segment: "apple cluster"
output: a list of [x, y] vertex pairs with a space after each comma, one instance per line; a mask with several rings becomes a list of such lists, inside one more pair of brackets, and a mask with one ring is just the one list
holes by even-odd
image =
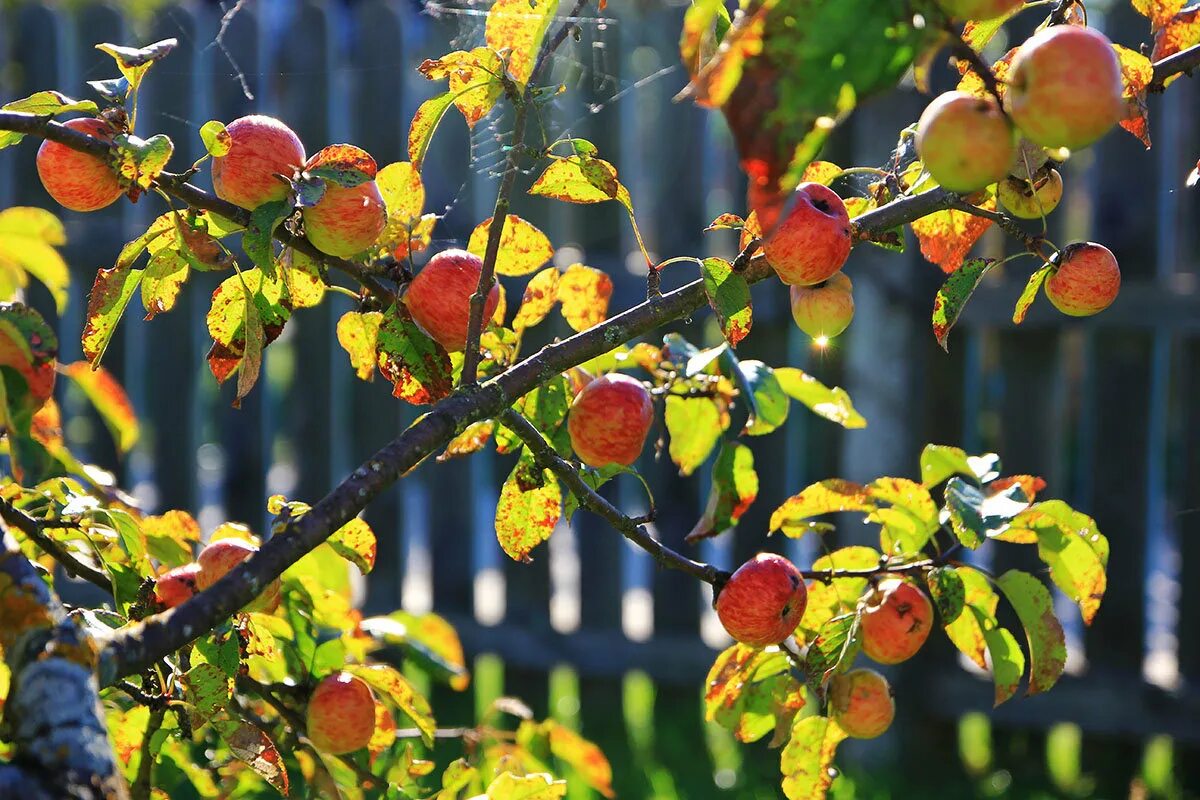
[[[245, 539], [230, 537], [212, 541], [200, 551], [196, 561], [165, 572], [156, 579], [154, 593], [156, 601], [164, 608], [173, 608], [185, 602], [198, 592], [209, 588], [233, 568], [247, 559], [258, 550], [257, 546]], [[245, 610], [270, 613], [279, 607], [281, 583], [279, 579], [275, 579], [253, 600], [246, 606]]]

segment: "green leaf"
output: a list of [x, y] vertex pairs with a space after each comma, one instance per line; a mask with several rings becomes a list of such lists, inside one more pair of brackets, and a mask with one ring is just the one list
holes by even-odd
[[129, 302], [143, 278], [144, 270], [118, 266], [112, 268], [98, 270], [91, 292], [82, 337], [82, 347], [84, 355], [94, 367], [98, 367], [119, 322]]
[[498, 775], [488, 787], [484, 796], [488, 800], [555, 800], [566, 797], [567, 785], [565, 781], [554, 779], [550, 774], [536, 773], [519, 776], [508, 771]]
[[800, 538], [812, 528], [804, 522], [812, 518], [826, 513], [850, 511], [873, 512], [877, 507], [867, 488], [863, 485], [839, 479], [829, 479], [811, 485], [788, 499], [773, 512], [769, 526], [769, 534], [781, 530], [789, 537]]
[[80, 361], [60, 367], [61, 372], [73, 381], [82, 391], [100, 415], [111, 433], [120, 453], [128, 453], [139, 439], [139, 424], [131, 402], [121, 386], [107, 370], [94, 369], [86, 362]]
[[993, 537], [1007, 529], [1010, 522], [1029, 506], [1022, 487], [1016, 483], [1001, 491], [990, 494], [956, 476], [950, 479], [945, 488], [946, 505], [952, 530], [963, 545], [972, 549], [979, 546], [984, 538]]
[[455, 629], [441, 617], [432, 613], [416, 615], [398, 609], [385, 617], [373, 617], [363, 620], [360, 624], [361, 629], [384, 644], [402, 648], [409, 659], [436, 678], [447, 681], [454, 690], [463, 691], [469, 686], [470, 678], [466, 665], [463, 648]]
[[804, 666], [811, 682], [822, 684], [835, 672], [844, 671], [849, 668], [861, 647], [859, 617], [857, 613], [849, 613], [834, 617], [824, 623], [819, 630], [817, 635], [810, 643]]
[[986, 576], [973, 568], [962, 566], [953, 569], [964, 589], [964, 604], [966, 609], [972, 609], [972, 614], [965, 610], [951, 619], [947, 615], [943, 615], [943, 625], [949, 639], [960, 651], [982, 669], [987, 669], [986, 653], [987, 645], [981, 620], [993, 620], [999, 601]]
[[854, 408], [848, 394], [839, 387], [829, 388], [816, 379], [799, 369], [790, 367], [775, 368], [775, 375], [782, 389], [789, 397], [802, 403], [814, 413], [823, 418], [849, 429], [866, 428], [867, 422]]
[[781, 753], [780, 768], [783, 776], [782, 788], [787, 800], [824, 800], [836, 774], [833, 768], [833, 760], [837, 747], [847, 736], [833, 719], [820, 716], [798, 718], [793, 726], [789, 740]]
[[147, 190], [164, 170], [174, 151], [174, 147], [170, 138], [163, 134], [154, 135], [149, 139], [143, 140], [132, 134], [118, 134], [112, 139], [115, 146], [114, 167], [124, 185]]
[[135, 48], [107, 43], [96, 44], [95, 48], [113, 57], [124, 78], [128, 81], [132, 89], [136, 90], [145, 74], [154, 63], [168, 55], [177, 45], [177, 39], [170, 38], [155, 42], [142, 48]]
[[945, 625], [955, 621], [963, 611], [965, 600], [965, 587], [962, 579], [957, 571], [952, 567], [945, 566], [932, 569], [926, 575], [926, 584], [934, 603]]
[[919, 552], [939, 526], [937, 507], [927, 489], [920, 484], [906, 479], [885, 477], [878, 479], [867, 487], [868, 494], [873, 500], [891, 505], [878, 507], [868, 516], [868, 520], [882, 525], [881, 546], [885, 553], [896, 555]]
[[514, 468], [502, 488], [495, 516], [495, 526], [497, 538], [502, 548], [509, 557], [517, 561], [530, 561], [529, 554], [535, 547], [549, 538], [560, 518], [562, 507], [562, 496], [557, 479], [552, 472], [536, 467], [530, 460], [522, 458]]
[[1106, 568], [1108, 553], [1108, 542], [1096, 528], [1094, 520], [1074, 510], [1061, 501], [1047, 501], [1037, 504], [1013, 521], [1013, 526], [1030, 529], [1036, 532], [1039, 558], [1049, 567], [1051, 579], [1071, 600], [1079, 605], [1084, 622], [1090, 624], [1098, 611], [1107, 588]]
[[789, 726], [793, 716], [804, 704], [800, 685], [790, 674], [790, 663], [787, 655], [777, 648], [754, 648], [736, 643], [718, 655], [708, 673], [704, 699], [705, 719], [727, 728], [740, 742], [754, 742], [776, 729], [780, 722]]
[[[56, 91], [42, 91], [21, 99], [12, 101], [2, 106], [2, 110], [28, 113], [51, 117], [70, 112], [98, 113], [98, 108], [94, 102], [74, 100]], [[0, 149], [19, 143], [26, 135], [15, 131], [0, 131]]]
[[152, 255], [145, 270], [141, 284], [141, 292], [143, 305], [147, 313], [145, 318], [148, 322], [160, 313], [168, 312], [174, 308], [183, 285], [189, 276], [189, 262], [176, 250], [162, 249]]
[[243, 236], [243, 249], [257, 267], [262, 269], [265, 274], [273, 278], [275, 273], [275, 254], [273, 242], [274, 231], [289, 215], [291, 210], [285, 200], [267, 202], [252, 211], [250, 223]]
[[920, 458], [920, 464], [922, 483], [927, 487], [934, 487], [956, 473], [974, 478], [981, 483], [986, 483], [999, 476], [1000, 461], [995, 454], [986, 454], [977, 457], [969, 456], [960, 448], [950, 446], [929, 444], [924, 449]]
[[243, 309], [244, 314], [242, 333], [244, 342], [233, 408], [239, 408], [241, 400], [248, 395], [257, 381], [261, 368], [265, 334], [262, 322], [255, 299], [248, 286], [243, 283], [244, 298]]
[[1053, 268], [1051, 264], [1046, 264], [1031, 275], [1015, 306], [1012, 319], [1013, 323], [1018, 325], [1023, 322], [1040, 289]]
[[449, 108], [454, 105], [455, 94], [447, 91], [422, 103], [412, 119], [408, 139], [408, 153], [410, 162], [418, 172], [422, 169], [424, 158], [437, 127]]
[[485, 37], [488, 47], [497, 52], [507, 51], [507, 71], [521, 91], [530, 79], [546, 33], [555, 18], [559, 4], [558, 0], [540, 0], [534, 4], [526, 0], [496, 0], [488, 11], [485, 29]]
[[664, 419], [669, 437], [669, 453], [672, 460], [679, 468], [682, 476], [689, 476], [708, 459], [724, 431], [729, 427], [728, 413], [724, 413], [714, 399], [701, 397], [684, 397], [668, 394], [665, 401]]
[[702, 260], [702, 275], [706, 296], [716, 315], [725, 339], [734, 348], [749, 333], [752, 323], [752, 310], [749, 286], [744, 277], [733, 271], [731, 263], [723, 259], [713, 257]]
[[183, 677], [186, 701], [191, 705], [197, 724], [203, 724], [221, 710], [227, 707], [232, 697], [233, 681], [221, 668], [214, 664], [204, 663], [192, 667]]
[[735, 442], [724, 443], [714, 464], [709, 500], [704, 514], [685, 540], [691, 542], [721, 534], [733, 528], [757, 497], [759, 489], [759, 481], [754, 466], [753, 454], [749, 447]]
[[55, 300], [56, 311], [61, 315], [66, 308], [70, 278], [68, 266], [56, 248], [66, 243], [65, 230], [57, 217], [45, 210], [31, 207], [12, 207], [0, 211], [0, 273], [6, 273], [0, 280], [12, 295], [19, 288], [27, 286], [29, 274], [42, 282]]
[[981, 281], [984, 275], [995, 262], [993, 259], [976, 258], [967, 261], [958, 269], [949, 275], [935, 296], [932, 320], [934, 334], [940, 346], [948, 353], [948, 337], [951, 329], [957, 321], [968, 300]]
[[1047, 691], [1054, 686], [1065, 668], [1067, 653], [1063, 629], [1054, 612], [1052, 596], [1046, 587], [1037, 579], [1028, 573], [1017, 570], [1009, 570], [997, 579], [997, 584], [1015, 610], [1025, 630], [1030, 653], [1030, 674], [1028, 694], [1032, 695]]
[[[211, 306], [206, 316], [208, 330], [214, 341], [207, 358], [211, 372], [219, 383], [223, 383], [247, 361], [255, 374], [261, 361], [261, 351], [280, 334], [291, 312], [283, 303], [282, 285], [266, 277], [257, 267], [231, 276], [222, 282], [214, 293]], [[248, 305], [254, 305], [253, 313], [247, 310]]]
[[1015, 695], [1025, 667], [1025, 658], [1015, 638], [1009, 630], [996, 626], [995, 619], [990, 619], [976, 607], [972, 606], [971, 610], [981, 626], [990, 659], [995, 688], [994, 705], [998, 706]]
[[214, 158], [227, 155], [232, 146], [232, 138], [223, 123], [217, 120], [210, 120], [202, 125], [198, 131], [207, 153]]
[[739, 362], [738, 369], [742, 379], [741, 383], [746, 388], [753, 399], [752, 410], [743, 432], [752, 436], [764, 435], [773, 431], [786, 421], [790, 404], [788, 396], [784, 392], [772, 368], [757, 360]]
[[391, 666], [375, 664], [376, 665], [347, 665], [345, 670], [365, 681], [399, 709], [419, 730], [426, 745], [432, 746], [436, 725], [428, 702], [397, 669]]
[[360, 518], [354, 518], [335, 532], [326, 540], [336, 553], [352, 563], [364, 574], [370, 573], [375, 563], [377, 547], [375, 535], [369, 524]]
[[378, 363], [380, 371], [393, 385], [393, 395], [415, 405], [431, 403], [448, 396], [453, 385], [450, 359], [443, 348], [420, 329], [408, 314], [407, 309], [398, 303], [392, 305], [385, 313], [378, 332]]
[[[814, 560], [811, 569], [815, 572], [827, 572], [854, 570], [865, 570], [878, 568], [882, 561], [880, 552], [871, 547], [855, 545], [837, 549], [830, 553]], [[869, 580], [864, 577], [837, 577], [829, 582], [843, 607], [854, 608], [867, 586]]]

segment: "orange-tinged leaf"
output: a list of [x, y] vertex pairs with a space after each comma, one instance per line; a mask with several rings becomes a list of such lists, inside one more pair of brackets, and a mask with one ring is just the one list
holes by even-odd
[[235, 757], [244, 763], [286, 797], [289, 790], [289, 780], [283, 760], [275, 745], [268, 734], [249, 722], [233, 716], [227, 711], [222, 711], [212, 720], [212, 724]]
[[387, 706], [378, 700], [375, 701], [375, 729], [368, 743], [367, 748], [372, 762], [385, 750], [391, 746], [396, 740], [396, 728], [394, 719]]
[[61, 367], [62, 372], [82, 390], [99, 413], [109, 429], [120, 453], [128, 453], [139, 438], [139, 424], [131, 402], [122, 387], [108, 371], [101, 368], [93, 370], [87, 362], [79, 361]]
[[469, 51], [455, 51], [437, 59], [427, 59], [417, 69], [431, 80], [449, 79], [449, 88], [454, 97], [454, 102], [470, 128], [490, 112], [503, 93], [503, 85], [500, 79], [504, 68], [503, 61], [498, 53], [488, 48], [482, 47]]
[[1148, 112], [1146, 100], [1146, 88], [1153, 78], [1153, 65], [1147, 57], [1137, 52], [1118, 45], [1113, 45], [1121, 66], [1123, 85], [1123, 98], [1126, 104], [1126, 114], [1120, 122], [1121, 127], [1137, 137], [1148, 149], [1151, 145], [1148, 124]]
[[[554, 249], [546, 235], [531, 223], [516, 215], [511, 214], [506, 217], [500, 237], [495, 269], [497, 274], [507, 276], [522, 276], [534, 272], [553, 257]], [[467, 249], [481, 258], [485, 256], [492, 217], [475, 226], [469, 238]]]
[[334, 532], [327, 540], [328, 544], [341, 556], [355, 564], [362, 573], [367, 574], [372, 570], [376, 559], [377, 545], [375, 535], [369, 524], [360, 518], [355, 518]]
[[1151, 28], [1156, 31], [1166, 25], [1183, 7], [1186, 0], [1131, 0], [1134, 8], [1144, 16], [1148, 17], [1151, 23]]
[[1002, 492], [1015, 484], [1019, 484], [1024, 492], [1028, 501], [1032, 503], [1036, 499], [1036, 495], [1047, 486], [1046, 482], [1042, 477], [1024, 474], [998, 478], [988, 483], [985, 489], [989, 495]]
[[742, 275], [734, 271], [730, 262], [718, 257], [710, 257], [702, 261], [702, 273], [704, 289], [710, 305], [716, 314], [723, 335], [731, 347], [735, 347], [749, 334], [752, 324], [752, 307], [749, 285]]
[[495, 425], [494, 420], [482, 420], [468, 426], [458, 435], [448, 443], [443, 453], [436, 458], [440, 462], [445, 461], [451, 458], [467, 455], [481, 450], [491, 438]]
[[489, 11], [485, 28], [485, 37], [488, 47], [499, 52], [507, 52], [508, 72], [522, 89], [530, 78], [545, 35], [558, 10], [559, 0], [496, 0]]
[[528, 561], [530, 552], [549, 537], [560, 519], [562, 507], [562, 495], [557, 479], [552, 472], [538, 468], [522, 460], [516, 466], [502, 487], [495, 515], [495, 527], [498, 541], [507, 555], [517, 561]]
[[343, 315], [337, 323], [336, 332], [339, 343], [348, 354], [352, 365], [359, 379], [367, 381], [372, 380], [376, 366], [376, 354], [379, 329], [383, 319], [382, 312], [357, 312], [351, 311]]
[[433, 136], [447, 110], [453, 105], [454, 97], [452, 92], [447, 91], [424, 102], [419, 106], [411, 122], [408, 139], [408, 156], [414, 168], [420, 172], [423, 165], [423, 161]]
[[452, 387], [452, 376], [450, 359], [445, 350], [418, 327], [402, 304], [395, 304], [384, 314], [377, 338], [378, 364], [380, 371], [393, 385], [393, 395], [415, 405], [434, 402], [448, 395]]
[[810, 162], [804, 171], [801, 177], [801, 182], [813, 182], [828, 185], [832, 182], [832, 180], [842, 173], [842, 168], [831, 162], [818, 160]]
[[178, 510], [168, 510], [161, 515], [144, 517], [141, 521], [141, 529], [146, 541], [148, 553], [162, 563], [170, 567], [180, 566], [193, 560], [193, 549], [199, 544], [201, 532], [198, 522], [186, 511]]
[[749, 15], [740, 19], [726, 34], [717, 53], [700, 71], [691, 84], [690, 91], [696, 103], [707, 108], [717, 108], [724, 105], [741, 80], [746, 61], [763, 52], [766, 19], [772, 3], [762, 3]]
[[396, 668], [386, 665], [349, 665], [344, 670], [362, 679], [394, 705], [415, 724], [427, 746], [431, 746], [436, 725], [428, 702]]
[[[912, 223], [912, 228], [919, 241], [922, 255], [947, 273], [951, 273], [958, 269], [975, 243], [992, 224], [991, 220], [961, 211], [949, 209], [935, 212]], [[990, 195], [979, 207], [989, 211], [996, 211], [995, 198]]]
[[[1151, 60], [1157, 61], [1200, 43], [1200, 5], [1194, 5], [1186, 9], [1181, 10], [1170, 18], [1162, 28], [1155, 33], [1153, 49], [1151, 53]], [[1176, 75], [1165, 81], [1163, 85], [1168, 85], [1180, 76]]]
[[787, 500], [774, 511], [770, 519], [769, 532], [781, 530], [788, 536], [799, 537], [810, 529], [807, 520], [825, 513], [851, 511], [872, 511], [877, 507], [866, 486], [841, 479], [830, 479], [813, 484]]
[[521, 305], [518, 310], [512, 326], [515, 331], [521, 331], [537, 325], [548, 315], [558, 298], [558, 289], [560, 274], [556, 267], [548, 267], [535, 275], [525, 287]]
[[[207, 357], [210, 369], [218, 381], [223, 383], [246, 362], [246, 371], [256, 377], [261, 361], [262, 350], [281, 333], [290, 313], [288, 308], [283, 305], [282, 284], [264, 276], [260, 269], [254, 268], [231, 276], [221, 283], [213, 294], [211, 306], [206, 316], [207, 327], [214, 343]], [[242, 389], [246, 388], [239, 378], [239, 397], [243, 395]]]
[[109, 269], [98, 270], [89, 298], [82, 338], [83, 354], [93, 366], [98, 366], [131, 298], [139, 286], [145, 271], [120, 265]]
[[592, 327], [605, 320], [613, 289], [612, 279], [602, 271], [580, 264], [572, 264], [559, 278], [557, 289], [557, 296], [561, 306], [561, 313], [571, 327], [578, 332]]
[[587, 784], [606, 797], [615, 797], [612, 787], [612, 768], [607, 758], [598, 746], [562, 724], [548, 721], [550, 750], [554, 756], [570, 765]]
[[[962, 76], [955, 90], [979, 97], [992, 97], [991, 93], [982, 79], [977, 73], [972, 70], [966, 61], [958, 60], [958, 68]], [[1018, 49], [1014, 48], [1010, 50], [993, 64], [992, 70], [997, 80], [1001, 96], [1005, 96], [1007, 72]]]
[[725, 213], [718, 216], [705, 228], [705, 232], [722, 229], [729, 229], [742, 230], [746, 225], [746, 221], [741, 216], [731, 213]]
[[847, 736], [834, 720], [823, 716], [812, 716], [797, 719], [792, 728], [790, 737], [781, 754], [780, 767], [783, 775], [782, 790], [787, 800], [823, 800], [837, 773], [832, 767], [836, 748]]

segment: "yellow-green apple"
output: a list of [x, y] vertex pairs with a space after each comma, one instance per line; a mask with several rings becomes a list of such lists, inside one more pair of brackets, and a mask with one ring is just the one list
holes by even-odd
[[867, 656], [880, 664], [897, 664], [911, 658], [922, 646], [930, 633], [933, 613], [931, 601], [916, 587], [899, 577], [886, 577], [866, 598], [864, 611], [861, 617], [861, 637], [863, 649]]
[[249, 115], [235, 120], [225, 127], [230, 139], [230, 147], [227, 154], [212, 159], [212, 179], [215, 193], [221, 198], [247, 209], [253, 209], [265, 203], [285, 199], [290, 191], [288, 180], [305, 164], [304, 146], [296, 134], [284, 123], [271, 117], [260, 115]]
[[825, 185], [806, 181], [798, 186], [784, 207], [774, 228], [767, 231], [763, 244], [763, 251], [767, 261], [784, 283], [791, 285], [810, 285], [824, 281], [840, 269], [848, 257], [852, 244], [849, 217], [842, 199]]
[[[232, 569], [257, 552], [258, 548], [250, 542], [237, 538], [223, 538], [210, 543], [201, 550], [197, 558], [199, 570], [196, 576], [196, 585], [199, 590], [206, 590]], [[280, 581], [277, 577], [252, 601], [246, 607], [246, 611], [257, 611], [269, 613], [279, 606], [280, 598]]]
[[367, 176], [368, 180], [353, 186], [344, 186], [331, 179], [325, 180], [325, 193], [314, 206], [302, 208], [302, 212], [307, 238], [321, 252], [337, 257], [349, 257], [361, 253], [374, 244], [387, 225], [387, 211], [385, 203], [374, 179], [377, 169], [374, 159], [357, 147], [343, 144], [326, 147], [309, 159], [305, 166], [307, 172], [323, 167], [337, 168], [341, 163], [352, 163], [355, 168]]
[[882, 675], [871, 669], [861, 668], [833, 677], [830, 682], [828, 696], [830, 711], [834, 719], [846, 734], [854, 738], [868, 739], [877, 737], [887, 730], [894, 718], [895, 708], [890, 687]]
[[790, 288], [792, 316], [798, 327], [811, 337], [818, 340], [832, 338], [845, 330], [853, 318], [854, 306], [851, 280], [840, 270], [825, 281], [810, 287], [794, 286]]
[[575, 397], [568, 416], [568, 431], [574, 452], [586, 464], [595, 468], [612, 464], [629, 465], [635, 462], [642, 451], [646, 437], [653, 423], [654, 415], [651, 395], [641, 382], [629, 376], [618, 373], [611, 373], [592, 380]]
[[1016, 142], [1011, 125], [996, 101], [990, 97], [980, 97], [957, 91], [943, 93], [927, 106], [919, 119], [916, 140], [917, 153], [927, 171], [943, 187], [953, 192], [964, 193], [974, 192], [1000, 180], [1007, 174], [1016, 154]]
[[784, 642], [795, 630], [804, 614], [807, 603], [807, 589], [800, 571], [787, 559], [776, 554], [760, 553], [737, 569], [717, 595], [715, 607], [718, 617], [727, 632], [737, 641], [751, 646], [760, 647]]
[[306, 709], [306, 734], [319, 751], [332, 755], [342, 755], [365, 748], [369, 743], [376, 725], [376, 702], [369, 686], [361, 679], [344, 671], [323, 678], [311, 694]]
[[1118, 295], [1121, 279], [1118, 263], [1111, 251], [1096, 242], [1072, 243], [1064, 248], [1051, 259], [1052, 270], [1044, 285], [1047, 297], [1058, 310], [1070, 316], [1090, 316], [1108, 308]]
[[190, 563], [170, 570], [157, 577], [155, 583], [155, 598], [159, 604], [167, 608], [173, 608], [183, 603], [197, 592], [197, 577], [200, 570], [199, 563]]
[[1031, 182], [1011, 175], [998, 185], [997, 195], [1000, 202], [1012, 215], [1025, 219], [1037, 219], [1052, 212], [1058, 205], [1061, 200], [1063, 192], [1063, 182], [1058, 170], [1048, 169], [1037, 172]]
[[[43, 186], [53, 199], [65, 208], [81, 212], [90, 212], [106, 207], [120, 197], [123, 191], [116, 174], [105, 160], [92, 154], [80, 152], [57, 142], [46, 140], [40, 145], [36, 158], [36, 167]], [[68, 128], [108, 142], [112, 141], [114, 131], [107, 122], [96, 118], [78, 118], [62, 123]]]
[[[470, 298], [476, 291], [484, 263], [477, 255], [461, 249], [451, 249], [435, 254], [410, 283], [404, 300], [414, 320], [449, 352], [459, 352], [465, 349], [470, 315]], [[492, 318], [499, 303], [499, 285], [494, 281], [485, 303], [482, 321], [484, 325]]]
[[937, 0], [937, 5], [947, 14], [955, 20], [964, 21], [972, 20], [977, 21], [989, 20], [1006, 14], [1018, 8], [1023, 4], [1025, 0]]
[[1120, 63], [1110, 41], [1094, 29], [1071, 25], [1055, 25], [1037, 33], [1020, 46], [1009, 68], [1006, 101], [1012, 118], [1025, 137], [1044, 147], [1078, 149], [1090, 145], [1121, 120], [1125, 111]]

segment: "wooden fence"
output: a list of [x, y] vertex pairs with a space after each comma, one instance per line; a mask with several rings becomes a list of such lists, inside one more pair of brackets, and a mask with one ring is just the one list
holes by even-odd
[[[1064, 720], [1129, 743], [1159, 732], [1200, 743], [1200, 605], [1182, 580], [1200, 564], [1200, 317], [1197, 195], [1182, 188], [1200, 137], [1199, 84], [1185, 80], [1152, 103], [1153, 151], [1117, 131], [1065, 169], [1067, 196], [1051, 223], [1055, 242], [1094, 237], [1119, 258], [1126, 284], [1112, 309], [1084, 322], [1066, 320], [1040, 301], [1019, 331], [1008, 320], [1029, 263], [993, 276], [971, 302], [944, 355], [929, 332], [928, 313], [941, 275], [912, 248], [903, 256], [860, 248], [850, 262], [859, 314], [849, 332], [828, 351], [812, 352], [791, 323], [778, 284], [755, 288], [755, 328], [738, 355], [798, 366], [848, 390], [870, 427], [847, 433], [795, 407], [783, 431], [751, 443], [760, 467], [761, 497], [734, 535], [700, 546], [700, 556], [730, 567], [764, 545], [766, 518], [773, 506], [814, 479], [915, 473], [921, 444], [935, 441], [1002, 453], [1007, 471], [1044, 475], [1052, 493], [1093, 514], [1112, 543], [1109, 592], [1095, 624], [1086, 631], [1066, 603], [1072, 674], [1049, 696], [1010, 702], [992, 714], [997, 724], [1034, 729]], [[365, 513], [379, 535], [379, 562], [364, 601], [371, 611], [436, 609], [456, 623], [471, 654], [496, 653], [536, 707], [554, 695], [554, 668], [566, 664], [583, 677], [584, 732], [611, 729], [624, 675], [647, 675], [676, 706], [692, 697], [723, 636], [704, 591], [686, 576], [658, 570], [593, 517], [562, 525], [529, 566], [510, 563], [495, 544], [491, 518], [508, 460], [487, 454], [421, 467]], [[180, 164], [204, 153], [196, 130], [204, 121], [263, 111], [288, 121], [313, 152], [328, 142], [353, 141], [384, 163], [404, 159], [408, 121], [419, 102], [437, 90], [412, 69], [421, 60], [481, 37], [481, 6], [427, 11], [400, 2], [266, 2], [246, 4], [215, 47], [222, 9], [210, 4], [167, 5], [135, 31], [118, 5], [21, 1], [0, 6], [0, 101], [48, 88], [87, 97], [86, 81], [112, 77], [112, 61], [91, 44], [179, 38], [180, 48], [151, 72], [142, 94], [139, 128], [172, 136]], [[332, 332], [351, 301], [332, 294], [320, 308], [299, 312], [267, 353], [263, 379], [239, 412], [207, 372], [205, 313], [216, 278], [195, 274], [174, 311], [145, 323], [131, 310], [105, 360], [129, 390], [144, 424], [143, 440], [117, 471], [149, 508], [190, 508], [207, 528], [228, 517], [263, 526], [270, 493], [313, 501], [416, 416], [379, 382], [357, 382]], [[683, 4], [611, 1], [603, 21], [586, 23], [555, 60], [553, 75], [571, 88], [542, 122], [593, 140], [629, 186], [648, 245], [660, 256], [731, 253], [730, 237], [699, 232], [715, 214], [741, 209], [742, 185], [720, 117], [669, 101], [684, 81], [675, 50]], [[482, 122], [473, 136], [455, 119], [438, 135], [427, 168], [431, 209], [448, 208], [438, 236], [458, 243], [490, 211], [505, 119]], [[514, 210], [539, 223], [557, 247], [615, 277], [614, 308], [628, 307], [644, 292], [628, 224], [616, 204], [586, 207], [550, 203], [518, 193]], [[91, 276], [162, 209], [154, 197], [87, 215], [65, 213], [74, 286], [60, 326], [63, 360], [80, 358], [78, 337]], [[898, 675], [901, 713], [928, 725], [991, 704], [985, 678], [962, 671], [944, 640]], [[840, 163], [883, 163], [899, 130], [920, 112], [922, 98], [908, 91], [871, 102], [857, 112], [825, 157]], [[667, 458], [640, 463], [659, 501], [658, 534], [677, 548], [704, 506], [707, 480], [679, 480]], [[0, 205], [52, 205], [35, 177], [32, 141], [0, 153]], [[98, 422], [70, 395], [68, 439], [99, 464], [118, 464]], [[1145, 22], [1124, 10], [1105, 22], [1118, 40], [1136, 46]], [[691, 710], [672, 734], [700, 753], [707, 747]], [[611, 495], [633, 513], [642, 501], [639, 487], [618, 485]], [[847, 524], [833, 538], [839, 544], [870, 540], [870, 530]], [[862, 755], [898, 754], [913, 746], [892, 737]], [[677, 327], [695, 341], [713, 339], [701, 319]], [[800, 561], [812, 558], [810, 542], [781, 545]], [[570, 332], [560, 320], [527, 347]], [[1007, 243], [990, 233], [983, 247], [999, 254]], [[670, 286], [690, 278], [681, 265], [665, 277]], [[34, 288], [31, 302], [50, 309], [45, 293]], [[1020, 557], [996, 567], [1036, 565]]]

